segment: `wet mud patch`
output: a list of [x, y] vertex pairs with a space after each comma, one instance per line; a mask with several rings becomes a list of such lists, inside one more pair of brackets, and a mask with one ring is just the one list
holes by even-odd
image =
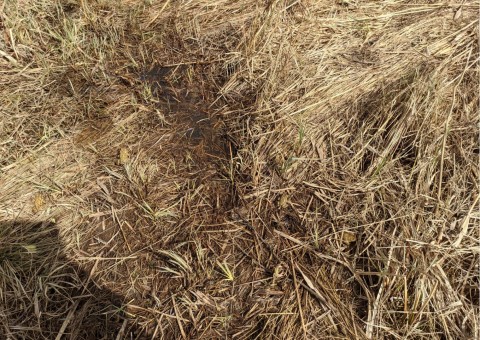
[[154, 97], [157, 101], [156, 106], [169, 120], [173, 121], [177, 131], [177, 136], [180, 142], [178, 146], [187, 150], [192, 150], [196, 161], [209, 162], [228, 159], [230, 152], [229, 142], [223, 131], [222, 123], [212, 113], [212, 104], [214, 100], [210, 86], [206, 84], [201, 74], [204, 69], [190, 65], [168, 66], [155, 65], [149, 70], [140, 75], [140, 80], [148, 84]]

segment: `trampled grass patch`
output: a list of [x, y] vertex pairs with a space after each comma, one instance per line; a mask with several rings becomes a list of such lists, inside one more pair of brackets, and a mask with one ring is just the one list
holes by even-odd
[[479, 336], [479, 64], [479, 4], [475, 1], [230, 1], [141, 1], [5, 0], [0, 7], [0, 336], [8, 339], [473, 339]]

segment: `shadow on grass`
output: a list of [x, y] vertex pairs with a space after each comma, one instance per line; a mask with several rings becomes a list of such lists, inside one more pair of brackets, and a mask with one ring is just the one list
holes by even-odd
[[100, 288], [92, 281], [91, 268], [86, 271], [67, 258], [55, 224], [50, 222], [37, 222], [25, 220], [16, 220], [12, 221], [0, 221], [0, 339], [139, 339], [122, 309], [123, 298], [108, 290]]

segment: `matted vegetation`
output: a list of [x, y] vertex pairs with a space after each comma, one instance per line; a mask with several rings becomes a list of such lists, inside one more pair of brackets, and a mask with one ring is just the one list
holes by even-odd
[[0, 337], [10, 339], [421, 339], [473, 339], [479, 336], [479, 90], [478, 1], [407, 1], [377, 0], [261, 1], [5, 0], [0, 8]]

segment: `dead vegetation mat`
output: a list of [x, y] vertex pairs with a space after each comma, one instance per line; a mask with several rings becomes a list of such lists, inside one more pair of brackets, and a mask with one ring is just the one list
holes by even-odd
[[297, 1], [140, 1], [4, 0], [0, 7], [0, 337], [8, 339], [475, 339], [479, 334], [479, 154], [478, 1], [367, 1], [345, 0]]

